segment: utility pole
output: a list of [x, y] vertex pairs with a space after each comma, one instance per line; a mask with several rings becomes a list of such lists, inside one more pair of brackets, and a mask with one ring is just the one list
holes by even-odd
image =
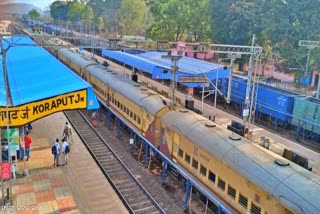
[[241, 54], [237, 54], [232, 53], [228, 54], [228, 55], [230, 59], [230, 72], [228, 82], [228, 86], [227, 99], [227, 103], [229, 104], [231, 100], [232, 81], [233, 69], [235, 59], [240, 58], [241, 58]]
[[252, 44], [251, 54], [249, 64], [249, 68], [247, 82], [246, 92], [244, 105], [243, 114], [243, 124], [245, 127], [246, 128], [248, 126], [247, 121], [249, 115], [250, 109], [250, 97], [252, 82], [251, 84], [252, 78], [253, 68], [254, 60], [254, 56], [253, 49], [255, 41], [255, 35], [253, 35]]
[[176, 100], [175, 96], [176, 84], [176, 73], [178, 72], [178, 68], [177, 64], [178, 62], [182, 57], [182, 56], [179, 51], [178, 54], [179, 55], [172, 55], [171, 51], [169, 51], [167, 55], [160, 56], [165, 59], [170, 59], [172, 63], [171, 68], [171, 75], [170, 90], [171, 96], [170, 96], [172, 100], [170, 107], [173, 110], [175, 106]]
[[[4, 81], [5, 90], [6, 102], [6, 110], [7, 130], [7, 135], [8, 149], [8, 153], [11, 170], [14, 174], [13, 168], [14, 168], [12, 161], [12, 157], [10, 152], [11, 148], [10, 134], [10, 129], [9, 110], [9, 105], [11, 105], [10, 93], [9, 88], [8, 80], [7, 71], [6, 59], [8, 51], [11, 47], [9, 43], [7, 48], [4, 48], [3, 43], [3, 36], [1, 36], [0, 41], [0, 47], [2, 59], [2, 66]], [[12, 177], [10, 177], [9, 184], [9, 197], [12, 202]], [[3, 203], [4, 201], [4, 183], [2, 178], [1, 179], [2, 188], [2, 193]], [[1, 141], [0, 144], [0, 162], [2, 166], [3, 161], [2, 160], [2, 154]], [[17, 155], [16, 158], [17, 160]]]
[[[299, 46], [303, 46], [308, 48], [307, 61], [305, 73], [306, 76], [308, 72], [309, 60], [311, 50], [315, 48], [319, 48], [320, 46], [320, 42], [318, 41], [301, 40], [299, 42]], [[319, 99], [320, 95], [319, 97], [320, 89], [320, 79], [319, 77], [318, 82], [316, 98]]]

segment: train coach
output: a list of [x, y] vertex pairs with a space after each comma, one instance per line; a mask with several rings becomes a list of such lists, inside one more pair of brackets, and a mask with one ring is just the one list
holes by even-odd
[[156, 130], [160, 130], [160, 119], [165, 112], [169, 111], [168, 102], [167, 98], [161, 96], [137, 83], [117, 74], [106, 67], [86, 58], [78, 53], [64, 48], [59, 50], [57, 55], [59, 59], [75, 71], [80, 76], [91, 84], [96, 94], [102, 102], [117, 112], [128, 122], [134, 127], [136, 131], [144, 135], [147, 140], [157, 147], [160, 147], [160, 133]]
[[320, 189], [320, 178], [309, 171], [265, 149], [259, 148], [251, 143], [247, 140], [212, 122], [193, 112], [186, 110], [179, 110], [166, 113], [162, 119], [162, 143], [168, 145], [170, 156], [176, 163], [198, 179], [205, 187], [215, 195], [220, 196], [220, 199], [237, 210], [241, 213], [251, 213], [255, 214], [270, 213], [274, 214], [279, 213], [283, 214], [300, 213], [320, 213], [320, 197], [317, 196]]
[[297, 135], [299, 136], [302, 135], [306, 138], [320, 143], [320, 100], [312, 97], [296, 97], [295, 100], [292, 115], [293, 119], [292, 120], [292, 124], [296, 126]]
[[[256, 95], [255, 116], [256, 121], [264, 120], [267, 121], [272, 121], [275, 129], [277, 129], [279, 125], [286, 128], [291, 128], [292, 130], [296, 130], [296, 137], [302, 136], [307, 139], [317, 142], [320, 142], [320, 103], [319, 99], [313, 98], [290, 91], [273, 87], [263, 84], [259, 84], [257, 90]], [[245, 98], [247, 83], [247, 78], [235, 75], [232, 82], [231, 103], [238, 106], [240, 115], [244, 107]], [[219, 87], [223, 94], [226, 95], [228, 87], [228, 79], [222, 79]]]
[[[282, 90], [262, 84], [259, 84], [254, 95], [253, 93], [252, 96], [256, 96], [255, 113], [255, 118], [258, 120], [262, 119], [269, 120], [273, 121], [275, 128], [281, 123], [286, 126], [291, 123], [293, 106], [295, 97], [300, 95], [295, 93]], [[245, 101], [246, 90], [247, 86], [247, 78], [235, 75], [232, 82], [231, 97], [231, 103], [236, 104], [239, 108], [239, 113], [241, 114], [243, 110]], [[222, 79], [220, 88], [223, 94], [227, 95], [228, 83], [228, 79]], [[251, 92], [253, 91], [251, 88]]]

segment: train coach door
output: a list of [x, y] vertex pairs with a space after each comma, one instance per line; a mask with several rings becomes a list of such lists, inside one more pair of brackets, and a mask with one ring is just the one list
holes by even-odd
[[175, 163], [176, 162], [177, 162], [178, 153], [179, 147], [179, 137], [178, 133], [175, 133], [174, 131], [173, 136], [172, 151], [172, 157]]

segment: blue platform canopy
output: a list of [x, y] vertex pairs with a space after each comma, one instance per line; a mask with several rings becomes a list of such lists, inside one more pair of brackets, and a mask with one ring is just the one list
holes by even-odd
[[[223, 78], [227, 78], [230, 73], [230, 69], [220, 65], [205, 61], [183, 56], [178, 62], [178, 68], [177, 81], [179, 81], [180, 77], [201, 77], [205, 76], [212, 81], [218, 77], [218, 79]], [[167, 54], [163, 52], [146, 52], [148, 53], [143, 53], [136, 55], [150, 61], [155, 62], [163, 66], [170, 66], [172, 64], [171, 60], [167, 58], [162, 57]], [[160, 79], [170, 79], [171, 73], [167, 74], [157, 73], [153, 75], [160, 76]], [[182, 83], [189, 87], [200, 87], [204, 84], [195, 82], [193, 83]]]
[[164, 66], [154, 62], [142, 58], [135, 55], [119, 51], [113, 51], [105, 49], [102, 50], [102, 55], [106, 57], [117, 61], [124, 64], [128, 65], [132, 67], [151, 74], [153, 79], [156, 79], [156, 74], [159, 73], [166, 73], [163, 71], [167, 71], [170, 70], [170, 66]]
[[[0, 88], [1, 92], [0, 99], [0, 126], [6, 126], [7, 122], [7, 112], [6, 105], [8, 109], [9, 122], [11, 126], [20, 126], [56, 112], [71, 109], [95, 109], [99, 108], [99, 104], [93, 91], [91, 85], [86, 82], [43, 48], [37, 46], [33, 40], [27, 37], [12, 37], [1, 40], [3, 49], [6, 54], [6, 69], [8, 82], [5, 83], [4, 76], [2, 60], [3, 54], [1, 55], [0, 80]], [[5, 88], [5, 84], [9, 86], [9, 99], [6, 98]]]
[[[150, 73], [153, 79], [158, 79], [167, 80], [171, 79], [171, 67], [172, 63], [170, 59], [166, 59], [161, 57], [168, 54], [165, 52], [148, 52], [135, 55], [130, 54], [118, 51], [112, 51], [104, 49], [102, 52], [102, 55], [119, 62], [141, 70], [141, 71]], [[217, 78], [227, 78], [230, 73], [230, 68], [226, 68], [220, 65], [196, 59], [188, 57], [182, 57], [178, 62], [178, 72], [176, 76], [176, 81], [188, 87], [199, 87], [203, 86], [204, 82], [180, 82], [181, 77], [205, 77], [212, 81]]]

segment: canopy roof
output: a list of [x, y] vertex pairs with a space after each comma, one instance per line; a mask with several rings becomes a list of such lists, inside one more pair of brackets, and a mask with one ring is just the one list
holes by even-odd
[[[55, 112], [70, 109], [79, 109], [83, 108], [92, 109], [97, 109], [99, 105], [97, 100], [90, 85], [58, 60], [43, 48], [37, 46], [33, 40], [27, 37], [10, 37], [1, 41], [3, 50], [6, 55], [5, 67], [3, 64], [3, 54], [1, 55], [0, 80], [0, 106], [1, 112], [0, 123], [1, 127], [7, 120], [3, 117], [7, 104], [12, 115], [9, 114], [10, 123], [13, 125], [24, 125], [20, 123], [29, 122]], [[8, 104], [5, 90], [6, 83], [9, 87], [9, 95]], [[8, 82], [5, 83], [3, 68], [6, 68]], [[22, 118], [22, 111], [28, 112], [28, 119]], [[13, 120], [20, 118], [21, 122], [14, 123]], [[12, 112], [16, 112], [18, 116], [14, 116]]]
[[[144, 72], [147, 72], [151, 74], [153, 79], [171, 79], [171, 67], [172, 63], [170, 59], [162, 58], [168, 53], [162, 52], [148, 52], [135, 55], [130, 54], [118, 51], [112, 51], [103, 49], [102, 53], [103, 55], [109, 57], [109, 58], [138, 69]], [[176, 81], [179, 82], [181, 77], [206, 77], [211, 80], [215, 80], [217, 78], [227, 78], [230, 73], [230, 69], [217, 64], [212, 63], [188, 57], [182, 57], [178, 62], [178, 72], [176, 76]], [[200, 87], [204, 84], [195, 80], [192, 82], [184, 82], [180, 84], [190, 87]]]

